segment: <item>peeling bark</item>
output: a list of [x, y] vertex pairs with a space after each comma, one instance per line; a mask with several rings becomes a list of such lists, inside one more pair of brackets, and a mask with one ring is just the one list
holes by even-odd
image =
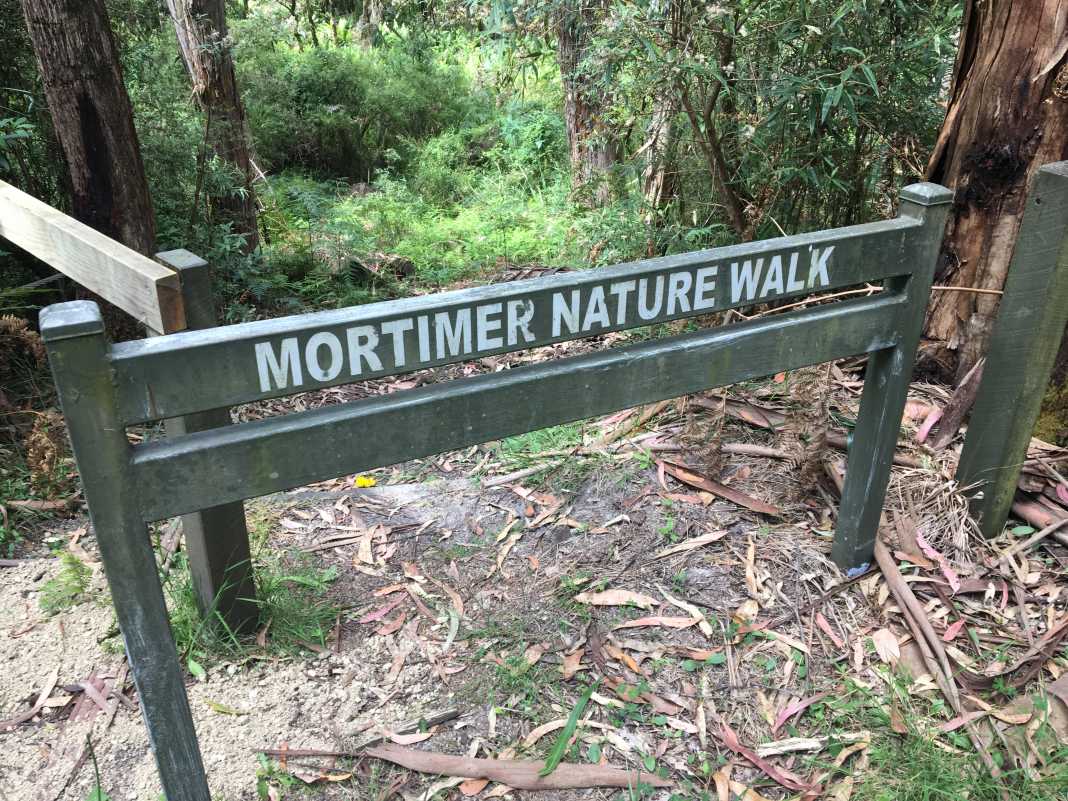
[[[967, 4], [946, 117], [927, 170], [928, 179], [954, 188], [956, 192], [936, 284], [998, 290], [1004, 285], [1023, 212], [1028, 187], [1036, 170], [1043, 164], [1068, 158], [1068, 5], [1060, 0], [1020, 0], [1008, 4], [971, 1]], [[943, 344], [939, 357], [960, 378], [974, 366], [985, 350], [999, 302], [999, 295], [941, 291], [933, 297], [926, 324], [927, 336]]]

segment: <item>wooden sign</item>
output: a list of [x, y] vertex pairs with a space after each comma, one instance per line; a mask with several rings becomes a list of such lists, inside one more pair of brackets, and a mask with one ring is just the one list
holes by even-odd
[[[165, 792], [170, 801], [209, 801], [208, 790], [145, 523], [322, 480], [834, 359], [869, 353], [866, 381], [849, 459], [832, 558], [845, 569], [860, 567], [870, 560], [950, 196], [944, 187], [920, 183], [903, 189], [901, 216], [892, 220], [575, 273], [111, 345], [106, 340], [98, 308], [88, 301], [60, 304], [43, 310], [41, 326]], [[131, 446], [124, 432], [128, 426], [269, 398], [754, 304], [762, 304], [880, 281], [883, 290], [863, 299], [841, 300], [727, 326], [711, 328], [328, 407]], [[247, 542], [220, 543], [215, 553], [247, 553]]]

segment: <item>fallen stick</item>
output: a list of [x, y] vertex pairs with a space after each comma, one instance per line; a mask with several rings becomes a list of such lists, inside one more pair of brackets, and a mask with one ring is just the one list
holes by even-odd
[[545, 763], [541, 761], [501, 760], [465, 757], [419, 750], [391, 744], [366, 749], [365, 755], [385, 760], [419, 772], [439, 775], [491, 780], [521, 790], [570, 789], [597, 787], [631, 788], [641, 784], [657, 787], [673, 787], [673, 782], [650, 773], [575, 763], [561, 763], [547, 776], [538, 775]]
[[[941, 643], [916, 596], [905, 582], [896, 563], [881, 539], [877, 539], [875, 546], [875, 557], [889, 588], [904, 616], [928, 669], [957, 716], [962, 716], [964, 712], [946, 653]], [[964, 727], [977, 753], [994, 779], [999, 779], [1002, 774], [982, 740], [973, 721], [967, 721]], [[1009, 797], [1005, 789], [1000, 787], [1002, 798], [1008, 801]]]
[[1021, 551], [1029, 550], [1031, 547], [1055, 532], [1066, 524], [1068, 524], [1068, 517], [1054, 522], [1039, 531], [1026, 540], [1017, 543], [1007, 549], [999, 556], [998, 561], [1005, 561]]

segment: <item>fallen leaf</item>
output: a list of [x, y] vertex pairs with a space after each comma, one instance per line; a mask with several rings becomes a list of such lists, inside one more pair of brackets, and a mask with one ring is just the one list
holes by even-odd
[[537, 775], [544, 765], [541, 761], [502, 759], [482, 759], [423, 751], [391, 744], [386, 744], [366, 749], [364, 753], [368, 756], [388, 761], [419, 772], [448, 776], [485, 779], [502, 783], [512, 788], [530, 790], [605, 787], [628, 788], [642, 783], [657, 787], [672, 787], [673, 782], [650, 773], [591, 765], [560, 763], [552, 773], [546, 776]]
[[955, 594], [961, 589], [961, 582], [959, 576], [953, 569], [946, 558], [932, 546], [928, 542], [921, 534], [917, 533], [916, 537], [917, 543], [924, 555], [938, 563], [954, 594]]
[[845, 644], [835, 632], [823, 614], [819, 612], [816, 615], [816, 624], [831, 640], [839, 649], [845, 649]]
[[896, 664], [900, 658], [900, 650], [896, 636], [886, 628], [880, 628], [870, 635], [874, 644], [877, 653], [882, 661], [887, 664], [892, 665]]
[[948, 626], [943, 634], [942, 638], [944, 642], [950, 642], [957, 637], [964, 625], [965, 621], [963, 618]]
[[684, 629], [689, 628], [701, 622], [702, 618], [696, 617], [678, 617], [650, 616], [640, 618], [622, 623], [612, 628], [612, 630], [617, 630], [633, 628], [652, 627], [662, 627], [676, 629]]
[[717, 530], [695, 537], [686, 540], [661, 550], [654, 554], [653, 559], [659, 559], [679, 553], [685, 552], [723, 539], [727, 533], [725, 530]]
[[405, 598], [403, 596], [367, 613], [356, 621], [360, 624], [366, 624], [379, 621], [399, 605], [404, 602]]
[[416, 744], [425, 741], [433, 736], [433, 732], [418, 732], [406, 734], [399, 734], [387, 731], [383, 735], [395, 744], [404, 746]]
[[469, 797], [477, 795], [489, 785], [489, 779], [468, 779], [459, 785], [459, 789], [464, 796]]
[[627, 590], [613, 589], [600, 592], [583, 592], [574, 596], [574, 600], [580, 603], [599, 606], [619, 606], [634, 605], [642, 608], [651, 609], [659, 603], [657, 599], [640, 593]]
[[753, 511], [771, 516], [780, 516], [782, 512], [778, 508], [750, 496], [742, 492], [706, 478], [683, 467], [669, 462], [658, 460], [658, 464], [662, 471], [671, 475], [680, 481], [694, 487], [716, 495]]
[[776, 766], [761, 757], [754, 751], [741, 745], [736, 734], [726, 723], [721, 723], [720, 738], [728, 748], [744, 757], [776, 782], [789, 789], [805, 792], [813, 790], [812, 786], [790, 772]]
[[563, 658], [561, 668], [561, 672], [564, 680], [570, 680], [578, 671], [582, 670], [581, 661], [586, 649], [580, 648], [570, 654], [566, 654]]
[[798, 715], [811, 706], [829, 696], [829, 692], [823, 692], [812, 696], [790, 703], [780, 711], [775, 720], [771, 730], [774, 735], [791, 717]]

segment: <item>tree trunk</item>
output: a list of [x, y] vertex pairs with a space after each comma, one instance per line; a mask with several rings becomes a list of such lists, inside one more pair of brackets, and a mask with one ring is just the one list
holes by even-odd
[[[947, 231], [937, 283], [957, 287], [1000, 290], [1004, 284], [1023, 213], [1027, 189], [1038, 166], [1068, 158], [1068, 10], [1062, 0], [1023, 0], [994, 3], [968, 0], [946, 117], [927, 169], [928, 179], [955, 188], [955, 202]], [[945, 290], [934, 294], [926, 323], [927, 336], [944, 344], [940, 357], [959, 379], [971, 368], [984, 351], [1000, 300], [997, 295]]]
[[588, 85], [589, 81], [583, 70], [583, 63], [591, 34], [591, 28], [599, 14], [586, 8], [569, 7], [561, 11], [557, 23], [557, 52], [564, 92], [564, 117], [570, 156], [572, 184], [575, 189], [593, 185], [593, 199], [600, 204], [607, 202], [611, 195], [611, 188], [607, 182], [607, 175], [618, 160], [618, 147], [609, 133], [603, 117], [605, 109], [603, 94]]
[[30, 38], [39, 63], [46, 97], [58, 140], [65, 155], [70, 176], [73, 217], [145, 255], [155, 253], [155, 217], [143, 165], [131, 107], [103, 0], [21, 0]]
[[210, 150], [233, 174], [234, 186], [210, 197], [213, 219], [232, 223], [232, 231], [245, 235], [245, 251], [252, 251], [258, 246], [258, 236], [253, 178], [245, 113], [238, 90], [227, 32], [223, 0], [166, 0], [175, 25], [179, 46], [193, 85], [193, 93], [206, 117], [206, 143]]
[[676, 96], [666, 88], [654, 98], [654, 106], [647, 132], [646, 140], [642, 147], [646, 155], [642, 178], [644, 203], [653, 211], [665, 205], [675, 193], [675, 167], [673, 163], [674, 119], [678, 112]]

